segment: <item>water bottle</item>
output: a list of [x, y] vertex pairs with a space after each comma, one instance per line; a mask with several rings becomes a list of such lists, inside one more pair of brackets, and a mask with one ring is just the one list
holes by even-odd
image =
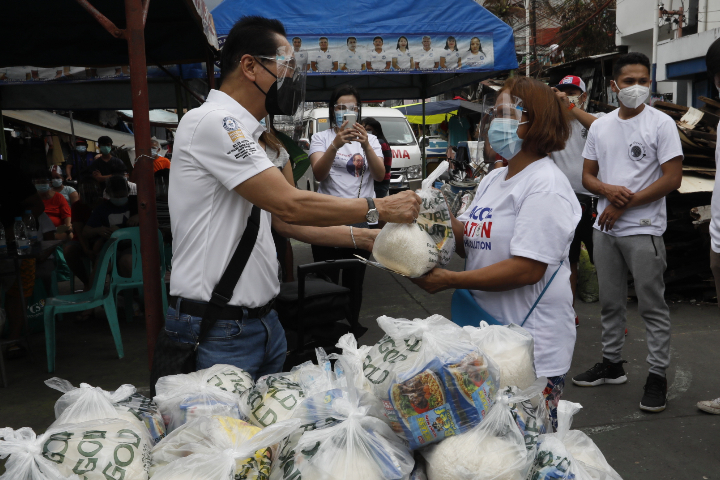
[[0, 255], [8, 254], [7, 253], [7, 245], [4, 226], [0, 222]]
[[30, 254], [30, 240], [27, 234], [26, 229], [21, 217], [15, 217], [14, 232], [15, 239], [17, 247], [18, 255], [24, 256]]
[[38, 239], [38, 225], [36, 220], [31, 211], [32, 210], [26, 210], [23, 219], [28, 237], [29, 237], [31, 244], [37, 243]]

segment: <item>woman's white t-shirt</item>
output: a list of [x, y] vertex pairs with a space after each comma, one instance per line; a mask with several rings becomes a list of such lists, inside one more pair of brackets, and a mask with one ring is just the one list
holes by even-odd
[[402, 69], [412, 69], [413, 67], [411, 64], [412, 54], [409, 49], [403, 52], [398, 49], [397, 48], [395, 54], [393, 57], [397, 62], [398, 66]]
[[281, 147], [278, 152], [273, 148], [271, 146], [267, 145], [265, 149], [268, 158], [274, 165], [282, 170], [290, 159], [289, 154], [286, 149]]
[[[342, 198], [375, 198], [374, 184], [366, 157], [362, 147], [358, 141], [343, 145], [337, 152], [334, 161], [327, 178], [319, 183], [318, 192]], [[317, 152], [326, 152], [329, 148], [336, 135], [332, 128], [313, 135], [309, 152], [309, 156]], [[368, 134], [370, 145], [378, 157], [382, 159], [382, 151], [376, 136]]]
[[542, 298], [523, 326], [535, 337], [535, 363], [538, 376], [558, 376], [566, 373], [570, 368], [576, 335], [570, 283], [570, 271], [567, 259], [576, 226], [581, 218], [581, 208], [566, 177], [548, 157], [531, 164], [515, 176], [506, 180], [507, 167], [493, 170], [481, 182], [471, 206], [458, 219], [465, 223], [464, 246], [467, 257], [465, 270], [477, 270], [517, 256], [533, 259], [548, 265], [545, 276], [536, 284], [502, 292], [471, 291], [478, 304], [502, 324], [521, 324], [556, 270], [558, 272]]
[[475, 68], [483, 66], [487, 63], [487, 55], [481, 51], [474, 54], [471, 52], [466, 52], [462, 60], [463, 67], [475, 67]]
[[461, 59], [461, 55], [460, 51], [447, 49], [443, 51], [443, 56], [445, 59], [445, 67], [450, 70], [459, 68], [459, 62]]

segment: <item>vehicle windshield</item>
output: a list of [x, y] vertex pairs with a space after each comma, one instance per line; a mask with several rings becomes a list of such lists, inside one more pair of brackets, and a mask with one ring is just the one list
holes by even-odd
[[[416, 141], [412, 132], [405, 118], [397, 117], [372, 117], [380, 122], [388, 144], [392, 146], [400, 146], [415, 145]], [[329, 129], [329, 123], [326, 117], [318, 120], [318, 133]]]

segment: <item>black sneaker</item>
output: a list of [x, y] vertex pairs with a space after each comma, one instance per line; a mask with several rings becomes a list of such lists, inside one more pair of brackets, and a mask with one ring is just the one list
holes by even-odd
[[640, 403], [640, 409], [649, 412], [661, 412], [666, 408], [667, 396], [667, 379], [659, 375], [653, 373], [649, 373], [644, 389], [644, 394]]
[[587, 371], [572, 378], [572, 381], [575, 385], [588, 387], [597, 386], [604, 384], [622, 384], [628, 381], [624, 371], [622, 364], [627, 362], [613, 363], [603, 357], [603, 363], [598, 363]]

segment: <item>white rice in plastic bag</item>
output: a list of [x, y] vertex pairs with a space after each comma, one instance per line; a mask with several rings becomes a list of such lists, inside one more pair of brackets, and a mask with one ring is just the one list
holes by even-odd
[[213, 366], [213, 375], [208, 378], [207, 382], [212, 385], [226, 391], [240, 395], [255, 385], [253, 379], [248, 373], [241, 369], [232, 365], [217, 364]]
[[387, 268], [406, 276], [413, 278], [422, 276], [434, 268], [438, 261], [438, 251], [430, 235], [417, 223], [407, 224], [400, 224], [388, 223], [382, 229], [375, 240], [372, 253], [375, 259], [382, 265]]
[[537, 378], [534, 365], [534, 341], [532, 336], [526, 329], [514, 324], [506, 326], [492, 325], [482, 322], [479, 328], [466, 326], [462, 328], [469, 334], [471, 340], [479, 349], [490, 357], [498, 366], [500, 370], [500, 388], [503, 389], [508, 386], [515, 386], [521, 389], [527, 389]]
[[305, 397], [304, 392], [301, 385], [292, 379], [291, 374], [266, 375], [258, 380], [255, 386], [244, 393], [240, 401], [240, 409], [243, 415], [251, 424], [261, 428], [265, 428], [278, 422], [291, 418], [295, 410]]

